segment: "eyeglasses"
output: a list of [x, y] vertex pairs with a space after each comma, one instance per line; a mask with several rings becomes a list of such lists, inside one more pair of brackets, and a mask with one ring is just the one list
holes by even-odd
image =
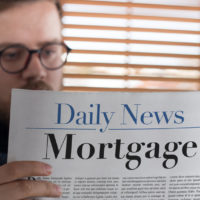
[[34, 53], [38, 53], [39, 58], [42, 65], [42, 66], [48, 70], [55, 70], [60, 68], [64, 66], [64, 65], [67, 61], [67, 57], [71, 50], [68, 46], [63, 43], [49, 43], [45, 45], [40, 49], [32, 50], [31, 50], [26, 47], [22, 45], [11, 45], [7, 47], [0, 51], [0, 67], [6, 72], [12, 74], [20, 73], [21, 72], [27, 68], [30, 62], [31, 58]]

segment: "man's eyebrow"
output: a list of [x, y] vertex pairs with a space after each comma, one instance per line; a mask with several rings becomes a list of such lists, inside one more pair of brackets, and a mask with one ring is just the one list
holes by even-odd
[[52, 40], [50, 40], [41, 42], [40, 41], [37, 45], [41, 47], [42, 46], [47, 45], [45, 44], [58, 43], [62, 42], [62, 40], [56, 39]]
[[[37, 43], [37, 46], [40, 47], [44, 46], [46, 44], [54, 43], [58, 43], [62, 42], [62, 39], [52, 39], [54, 40], [49, 40]], [[4, 43], [0, 43], [0, 49], [2, 49], [8, 46], [13, 45], [21, 45], [29, 47], [25, 44], [24, 43], [20, 43], [6, 42]]]
[[13, 45], [13, 43], [5, 42], [7, 43], [0, 43], [0, 49], [2, 49], [8, 46]]

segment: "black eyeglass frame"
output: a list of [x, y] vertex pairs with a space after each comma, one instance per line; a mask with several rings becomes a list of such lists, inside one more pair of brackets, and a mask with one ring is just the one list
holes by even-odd
[[[46, 69], [51, 71], [56, 70], [61, 68], [65, 65], [67, 61], [67, 57], [72, 50], [71, 48], [67, 46], [64, 42], [51, 42], [53, 43], [48, 43], [43, 46], [39, 49], [30, 49], [25, 46], [26, 45], [16, 44], [10, 45], [6, 47], [0, 51], [0, 67], [7, 73], [12, 74], [16, 74], [21, 72], [25, 70], [28, 66], [31, 60], [32, 56], [34, 53], [38, 53], [41, 65]], [[12, 72], [7, 70], [3, 67], [1, 59], [1, 56], [8, 48], [19, 47], [26, 49], [29, 54], [26, 62], [23, 68], [15, 72]], [[42, 61], [41, 54], [42, 50], [48, 46], [50, 45], [62, 45], [66, 50], [67, 54], [66, 58], [63, 63], [59, 66], [55, 68], [49, 68], [44, 65]]]

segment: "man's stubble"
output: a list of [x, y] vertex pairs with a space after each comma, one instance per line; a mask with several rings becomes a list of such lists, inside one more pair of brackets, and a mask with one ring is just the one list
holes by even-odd
[[[42, 80], [36, 81], [31, 79], [29, 80], [28, 80], [26, 84], [23, 86], [17, 89], [37, 90], [53, 90], [53, 88], [49, 85], [43, 81]], [[7, 126], [7, 127], [9, 126], [10, 116], [10, 110], [11, 98], [11, 94], [10, 97], [8, 101], [9, 102], [4, 102], [0, 104], [0, 119], [1, 125]], [[62, 85], [60, 82], [60, 90], [62, 86]]]

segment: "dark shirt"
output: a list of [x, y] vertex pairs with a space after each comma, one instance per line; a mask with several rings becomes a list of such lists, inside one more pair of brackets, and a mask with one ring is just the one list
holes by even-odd
[[8, 144], [8, 126], [6, 126], [0, 122], [0, 166], [6, 163], [7, 161]]
[[6, 164], [7, 160], [7, 154], [3, 153], [0, 153], [0, 166]]

